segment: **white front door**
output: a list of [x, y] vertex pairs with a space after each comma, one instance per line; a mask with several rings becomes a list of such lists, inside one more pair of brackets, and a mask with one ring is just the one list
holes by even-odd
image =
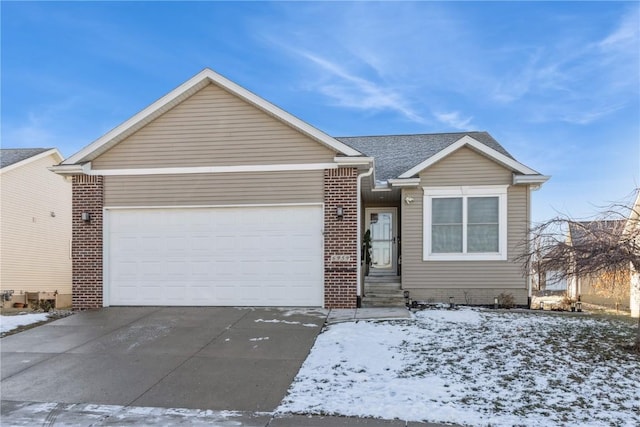
[[105, 300], [106, 305], [245, 306], [323, 306], [323, 217], [321, 205], [310, 206], [203, 208], [108, 209], [105, 216]]
[[370, 274], [397, 274], [397, 238], [396, 234], [397, 210], [394, 208], [365, 208], [366, 222], [366, 227], [371, 233], [371, 253], [372, 261]]

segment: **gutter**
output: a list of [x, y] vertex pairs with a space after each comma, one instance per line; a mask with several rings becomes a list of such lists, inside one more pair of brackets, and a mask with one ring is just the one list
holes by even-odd
[[[531, 194], [531, 190], [527, 192], [527, 217], [527, 250], [531, 255], [532, 245], [531, 237], [532, 209]], [[532, 265], [529, 259], [527, 269], [527, 276], [528, 298], [528, 308], [531, 309], [532, 299]], [[540, 286], [539, 282], [537, 286]]]

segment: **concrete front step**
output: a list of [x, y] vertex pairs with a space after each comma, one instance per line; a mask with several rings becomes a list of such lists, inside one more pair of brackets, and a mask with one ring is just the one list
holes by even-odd
[[400, 290], [387, 290], [383, 289], [375, 290], [365, 288], [365, 294], [364, 292], [365, 297], [374, 297], [397, 298], [404, 298], [404, 293]]
[[400, 283], [400, 276], [386, 275], [369, 275], [365, 277], [365, 283]]
[[362, 301], [362, 306], [374, 308], [389, 307], [405, 307], [405, 302], [403, 292], [401, 288], [401, 282], [399, 276], [370, 275], [365, 277], [364, 294], [365, 295]]
[[369, 297], [365, 297], [362, 301], [362, 308], [371, 308], [394, 307], [405, 307], [405, 303], [404, 298], [391, 298]]
[[364, 295], [375, 294], [381, 294], [388, 295], [403, 296], [402, 289], [398, 288], [381, 287], [365, 286], [364, 289]]

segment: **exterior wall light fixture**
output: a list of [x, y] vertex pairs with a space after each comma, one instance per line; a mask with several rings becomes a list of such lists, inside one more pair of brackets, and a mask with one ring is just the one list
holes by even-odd
[[344, 217], [344, 210], [343, 206], [337, 206], [336, 209], [336, 217], [338, 220], [342, 220]]
[[91, 220], [91, 216], [89, 212], [83, 212], [82, 211], [81, 216], [82, 221], [87, 222], [89, 222]]

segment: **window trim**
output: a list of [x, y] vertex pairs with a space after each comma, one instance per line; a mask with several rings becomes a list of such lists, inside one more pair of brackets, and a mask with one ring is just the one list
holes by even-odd
[[[423, 203], [423, 261], [502, 261], [507, 260], [507, 193], [508, 185], [493, 185], [491, 186], [467, 186], [445, 187], [423, 187], [424, 194]], [[499, 214], [498, 233], [498, 252], [482, 253], [468, 253], [466, 244], [467, 238], [467, 203], [469, 197], [498, 197]], [[463, 253], [432, 253], [431, 248], [432, 220], [432, 199], [437, 198], [459, 198], [463, 198]]]

